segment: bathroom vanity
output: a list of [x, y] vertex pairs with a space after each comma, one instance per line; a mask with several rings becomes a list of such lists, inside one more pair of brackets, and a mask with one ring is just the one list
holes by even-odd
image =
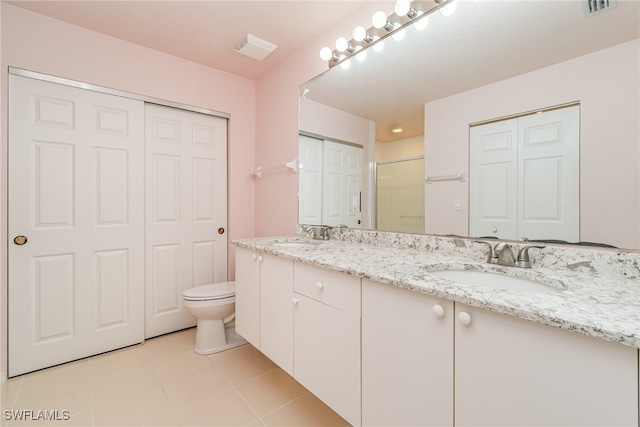
[[[638, 425], [638, 398], [640, 331], [640, 271], [638, 254], [553, 247], [531, 251], [532, 269], [488, 265], [486, 261], [486, 245], [463, 239], [354, 230], [332, 230], [329, 241], [317, 241], [297, 236], [238, 240], [236, 244], [236, 331], [353, 425]], [[512, 282], [532, 280], [543, 286], [533, 290], [474, 284], [475, 278], [491, 273], [513, 278]], [[446, 269], [470, 273], [471, 281], [466, 285], [432, 274]]]

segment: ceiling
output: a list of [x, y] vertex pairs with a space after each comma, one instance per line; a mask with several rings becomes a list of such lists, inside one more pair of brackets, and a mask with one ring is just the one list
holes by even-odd
[[[188, 1], [184, 0], [164, 1], [151, 0], [121, 1], [102, 0], [94, 1], [74, 0], [68, 1], [46, 0], [19, 0], [5, 2], [13, 5], [72, 24], [234, 74], [255, 80], [271, 69], [280, 61], [360, 6], [366, 0], [357, 0], [255, 1], [237, 0], [233, 1], [211, 0]], [[278, 46], [274, 51], [261, 62], [234, 51], [234, 47], [248, 33]]]

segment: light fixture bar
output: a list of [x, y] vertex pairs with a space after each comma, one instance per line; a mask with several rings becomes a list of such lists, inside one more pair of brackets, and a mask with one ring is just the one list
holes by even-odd
[[[362, 26], [356, 27], [353, 32], [351, 41], [341, 36], [336, 42], [336, 49], [326, 47], [320, 51], [321, 60], [328, 61], [328, 66], [331, 68], [359, 53], [368, 46], [382, 45], [384, 39], [402, 31], [408, 26], [419, 20], [426, 20], [427, 16], [439, 10], [443, 15], [442, 9], [452, 4], [455, 0], [435, 0], [431, 1], [423, 0], [396, 0], [394, 13], [387, 16], [382, 12], [377, 12], [372, 19], [372, 24], [368, 29]], [[437, 3], [434, 7], [433, 2]]]

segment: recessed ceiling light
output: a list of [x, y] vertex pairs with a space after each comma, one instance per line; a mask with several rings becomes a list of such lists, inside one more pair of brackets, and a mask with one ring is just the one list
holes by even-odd
[[394, 128], [390, 131], [394, 133], [399, 133], [403, 132], [403, 128], [399, 127], [395, 128]]

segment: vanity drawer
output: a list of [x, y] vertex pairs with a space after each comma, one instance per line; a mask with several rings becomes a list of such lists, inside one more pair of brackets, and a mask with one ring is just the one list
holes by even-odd
[[294, 291], [343, 311], [359, 315], [360, 314], [361, 284], [361, 279], [358, 277], [297, 262], [294, 265]]

